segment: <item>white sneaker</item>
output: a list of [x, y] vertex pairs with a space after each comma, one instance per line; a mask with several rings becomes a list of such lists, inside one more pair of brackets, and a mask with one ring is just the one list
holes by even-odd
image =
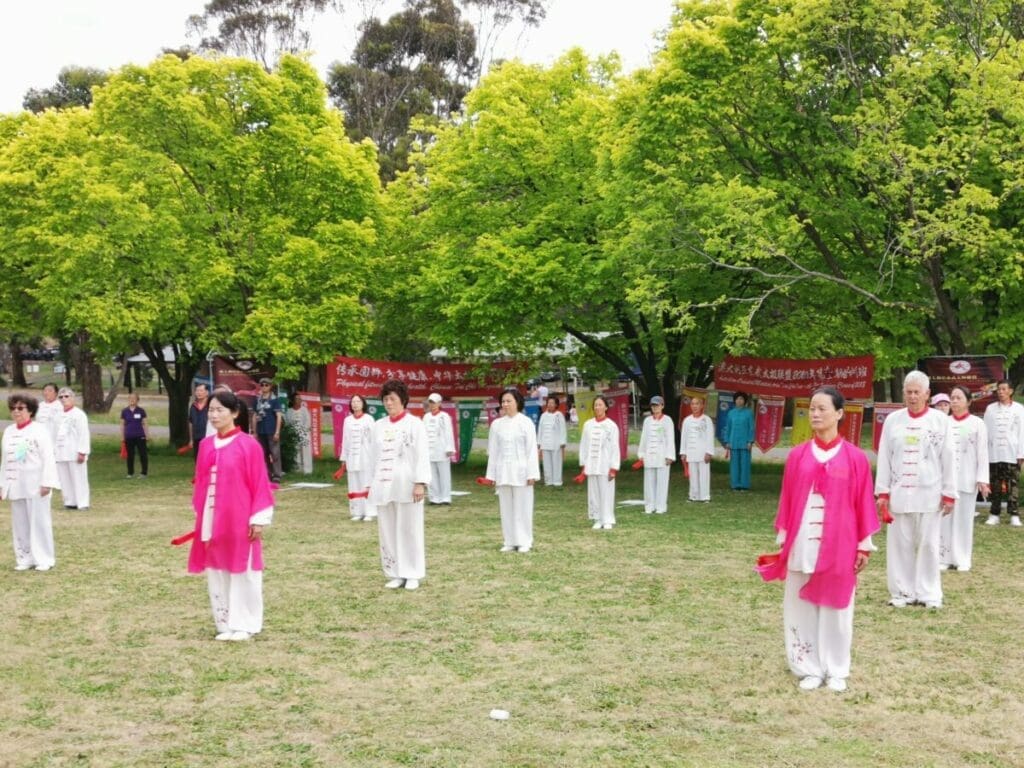
[[353, 516], [349, 519], [354, 522], [361, 521], [363, 518], [360, 516]]
[[888, 605], [894, 607], [899, 608], [903, 608], [908, 605], [908, 601], [903, 598], [892, 598], [888, 601]]
[[939, 567], [940, 572], [941, 571], [949, 571], [952, 567], [950, 564], [942, 563]]
[[41, 566], [36, 566], [36, 570], [39, 572], [45, 572], [50, 570], [54, 566], [50, 565], [39, 565]]
[[593, 530], [599, 530], [602, 528], [602, 524], [599, 522], [595, 522], [592, 527]]
[[941, 601], [925, 601], [923, 605], [927, 608], [936, 610], [942, 608], [942, 604]]
[[363, 523], [364, 522], [372, 522], [376, 520], [376, 516], [375, 515], [373, 516], [366, 516], [362, 518]]
[[613, 524], [607, 523], [606, 523], [601, 526], [604, 530], [610, 530], [613, 528]]
[[665, 514], [666, 510], [655, 510], [656, 514]]
[[1010, 517], [1010, 525], [1014, 527], [1021, 527], [1022, 523], [1020, 517], [1016, 515]]
[[813, 690], [819, 688], [822, 684], [823, 680], [819, 677], [813, 676], [806, 676], [799, 681], [799, 688], [803, 690]]
[[395, 589], [403, 586], [405, 580], [400, 578], [396, 578], [388, 581], [385, 585], [386, 588], [391, 589]]
[[407, 579], [404, 586], [406, 590], [410, 590], [410, 591], [418, 589], [420, 584], [419, 580], [415, 579]]
[[532, 547], [526, 546], [524, 547], [519, 547], [518, 551], [520, 552], [518, 553], [526, 553], [530, 552], [531, 548]]
[[252, 636], [249, 632], [243, 631], [236, 631], [231, 633], [230, 634], [229, 641], [248, 641]]
[[514, 547], [509, 545], [505, 545], [501, 547], [499, 551], [503, 553], [512, 551], [516, 548]]
[[830, 677], [827, 682], [827, 687], [834, 692], [844, 692], [847, 688], [846, 680], [842, 678]]
[[31, 569], [36, 566], [30, 565], [16, 565], [14, 568], [15, 571], [26, 571]]
[[232, 639], [234, 632], [229, 630], [220, 633], [216, 635], [215, 640], [220, 641], [228, 641]]
[[647, 515], [653, 514], [653, 510], [645, 510], [645, 514], [649, 514]]
[[987, 519], [985, 523], [986, 525], [995, 526], [1000, 524], [999, 516], [992, 514], [990, 514]]

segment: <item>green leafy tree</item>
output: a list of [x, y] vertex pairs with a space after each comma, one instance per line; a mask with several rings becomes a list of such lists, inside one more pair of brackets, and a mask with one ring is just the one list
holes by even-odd
[[95, 86], [102, 85], [110, 75], [107, 71], [86, 67], [69, 66], [61, 70], [54, 85], [48, 88], [38, 89], [33, 88], [26, 92], [23, 102], [23, 107], [31, 112], [38, 113], [48, 109], [63, 109], [76, 106], [87, 107], [92, 103], [92, 90]]

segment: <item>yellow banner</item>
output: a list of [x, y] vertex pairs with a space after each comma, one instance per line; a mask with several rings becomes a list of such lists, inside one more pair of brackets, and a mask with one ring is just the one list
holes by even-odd
[[811, 439], [812, 433], [809, 417], [809, 412], [810, 398], [795, 398], [794, 403], [793, 422], [791, 434], [791, 445], [796, 446]]
[[585, 392], [577, 392], [574, 396], [575, 407], [577, 413], [578, 423], [581, 427], [584, 422], [593, 417], [593, 402], [597, 394], [596, 392], [589, 391]]

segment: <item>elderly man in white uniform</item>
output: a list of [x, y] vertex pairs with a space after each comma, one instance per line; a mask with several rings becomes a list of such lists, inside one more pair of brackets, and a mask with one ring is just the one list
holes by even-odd
[[674, 424], [671, 418], [664, 414], [664, 399], [660, 396], [653, 396], [650, 401], [651, 415], [644, 419], [638, 450], [638, 458], [643, 462], [644, 478], [644, 511], [648, 514], [664, 514], [667, 510], [667, 500], [671, 465], [675, 459], [675, 439]]
[[423, 418], [428, 443], [431, 474], [428, 496], [429, 503], [435, 505], [444, 504], [451, 505], [451, 463], [455, 456], [454, 432], [450, 416], [441, 409], [443, 398], [439, 393], [431, 393], [427, 399], [427, 410]]
[[703, 398], [694, 396], [690, 403], [691, 413], [683, 420], [680, 438], [680, 456], [682, 461], [686, 462], [689, 476], [689, 501], [702, 502], [710, 502], [710, 465], [715, 449], [715, 432], [713, 420], [704, 412], [705, 402]]
[[377, 510], [382, 568], [389, 579], [385, 586], [391, 589], [403, 587], [408, 590], [416, 590], [425, 576], [424, 500], [430, 479], [430, 466], [426, 433], [422, 420], [414, 417], [407, 411], [408, 391], [404, 382], [390, 379], [382, 387], [381, 398], [388, 416], [374, 423], [372, 436], [373, 468], [368, 503]]
[[563, 483], [562, 477], [565, 449], [567, 441], [567, 430], [564, 416], [559, 410], [559, 399], [555, 396], [549, 396], [545, 404], [546, 410], [541, 414], [537, 429], [537, 439], [540, 455], [542, 461], [545, 486], [561, 487]]
[[70, 388], [64, 387], [59, 390], [58, 397], [63, 409], [58, 426], [54, 448], [60, 486], [65, 508], [83, 510], [87, 510], [90, 505], [90, 491], [87, 468], [88, 457], [91, 451], [91, 442], [88, 421], [85, 413], [75, 405], [75, 394]]
[[892, 606], [899, 607], [919, 603], [931, 608], [941, 608], [943, 599], [940, 565], [940, 525], [942, 516], [951, 514], [957, 497], [956, 461], [950, 419], [940, 411], [928, 407], [930, 379], [921, 371], [911, 371], [905, 378], [903, 391], [906, 407], [891, 414], [884, 422], [878, 452], [875, 491], [883, 520], [892, 520], [887, 532], [887, 574]]
[[1013, 386], [1009, 381], [1003, 380], [996, 385], [997, 401], [988, 406], [984, 415], [984, 421], [988, 434], [988, 459], [990, 463], [991, 506], [986, 525], [999, 525], [1002, 501], [1005, 499], [1011, 526], [1022, 526], [1018, 511], [1018, 488], [1021, 465], [1024, 461], [1024, 406], [1013, 400]]

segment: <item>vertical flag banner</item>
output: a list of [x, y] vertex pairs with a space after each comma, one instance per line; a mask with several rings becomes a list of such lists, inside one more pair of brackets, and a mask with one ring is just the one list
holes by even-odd
[[785, 397], [766, 395], [758, 398], [755, 417], [755, 442], [762, 452], [766, 453], [780, 441], [785, 403]]
[[630, 389], [618, 389], [606, 391], [602, 393], [610, 402], [607, 416], [615, 422], [619, 429], [620, 454], [624, 463], [628, 452], [628, 430], [630, 395]]
[[349, 409], [351, 398], [347, 396], [331, 398], [331, 408], [334, 448], [334, 454], [336, 459], [340, 458], [342, 452], [343, 426], [344, 421], [349, 413]]
[[533, 421], [535, 429], [538, 427], [541, 410], [541, 406], [540, 399], [527, 399], [524, 404], [524, 414]]
[[861, 434], [863, 425], [864, 409], [864, 403], [858, 403], [846, 402], [843, 409], [844, 417], [839, 426], [839, 431], [843, 438], [855, 446], [859, 447]]
[[310, 416], [310, 438], [313, 458], [321, 458], [322, 454], [322, 407], [320, 395], [312, 392], [298, 392], [302, 403], [306, 406]]
[[460, 438], [459, 421], [458, 404], [451, 401], [442, 402], [442, 412], [447, 413], [449, 417], [453, 433], [453, 443], [455, 447], [455, 458], [451, 461], [456, 462], [460, 461], [461, 454], [460, 451]]
[[708, 397], [706, 389], [690, 387], [685, 387], [682, 392], [677, 423], [677, 426], [681, 425], [684, 419], [692, 413], [690, 406], [691, 399], [695, 397], [702, 397], [705, 401], [705, 412], [708, 413]]
[[791, 433], [791, 445], [795, 446], [810, 440], [812, 436], [812, 432], [809, 419], [810, 397], [797, 397], [794, 402], [794, 406], [793, 421]]
[[717, 416], [715, 423], [715, 435], [720, 444], [725, 445], [724, 432], [729, 412], [734, 406], [733, 397], [734, 393], [729, 391], [718, 391]]
[[498, 400], [491, 398], [484, 403], [484, 406], [486, 413], [488, 428], [498, 416], [500, 407], [500, 404]]
[[872, 437], [873, 445], [873, 450], [877, 453], [879, 446], [883, 423], [890, 414], [904, 407], [902, 403], [876, 403], [874, 405]]
[[592, 406], [596, 393], [588, 391], [586, 392], [579, 392], [575, 394], [574, 401], [577, 413], [578, 423], [581, 426], [594, 415]]
[[378, 398], [368, 397], [366, 400], [367, 413], [376, 421], [384, 418], [387, 414], [382, 401]]
[[468, 460], [472, 446], [477, 424], [484, 406], [483, 401], [459, 401], [458, 406], [458, 428], [460, 439], [458, 444], [459, 448], [458, 463], [462, 464]]

